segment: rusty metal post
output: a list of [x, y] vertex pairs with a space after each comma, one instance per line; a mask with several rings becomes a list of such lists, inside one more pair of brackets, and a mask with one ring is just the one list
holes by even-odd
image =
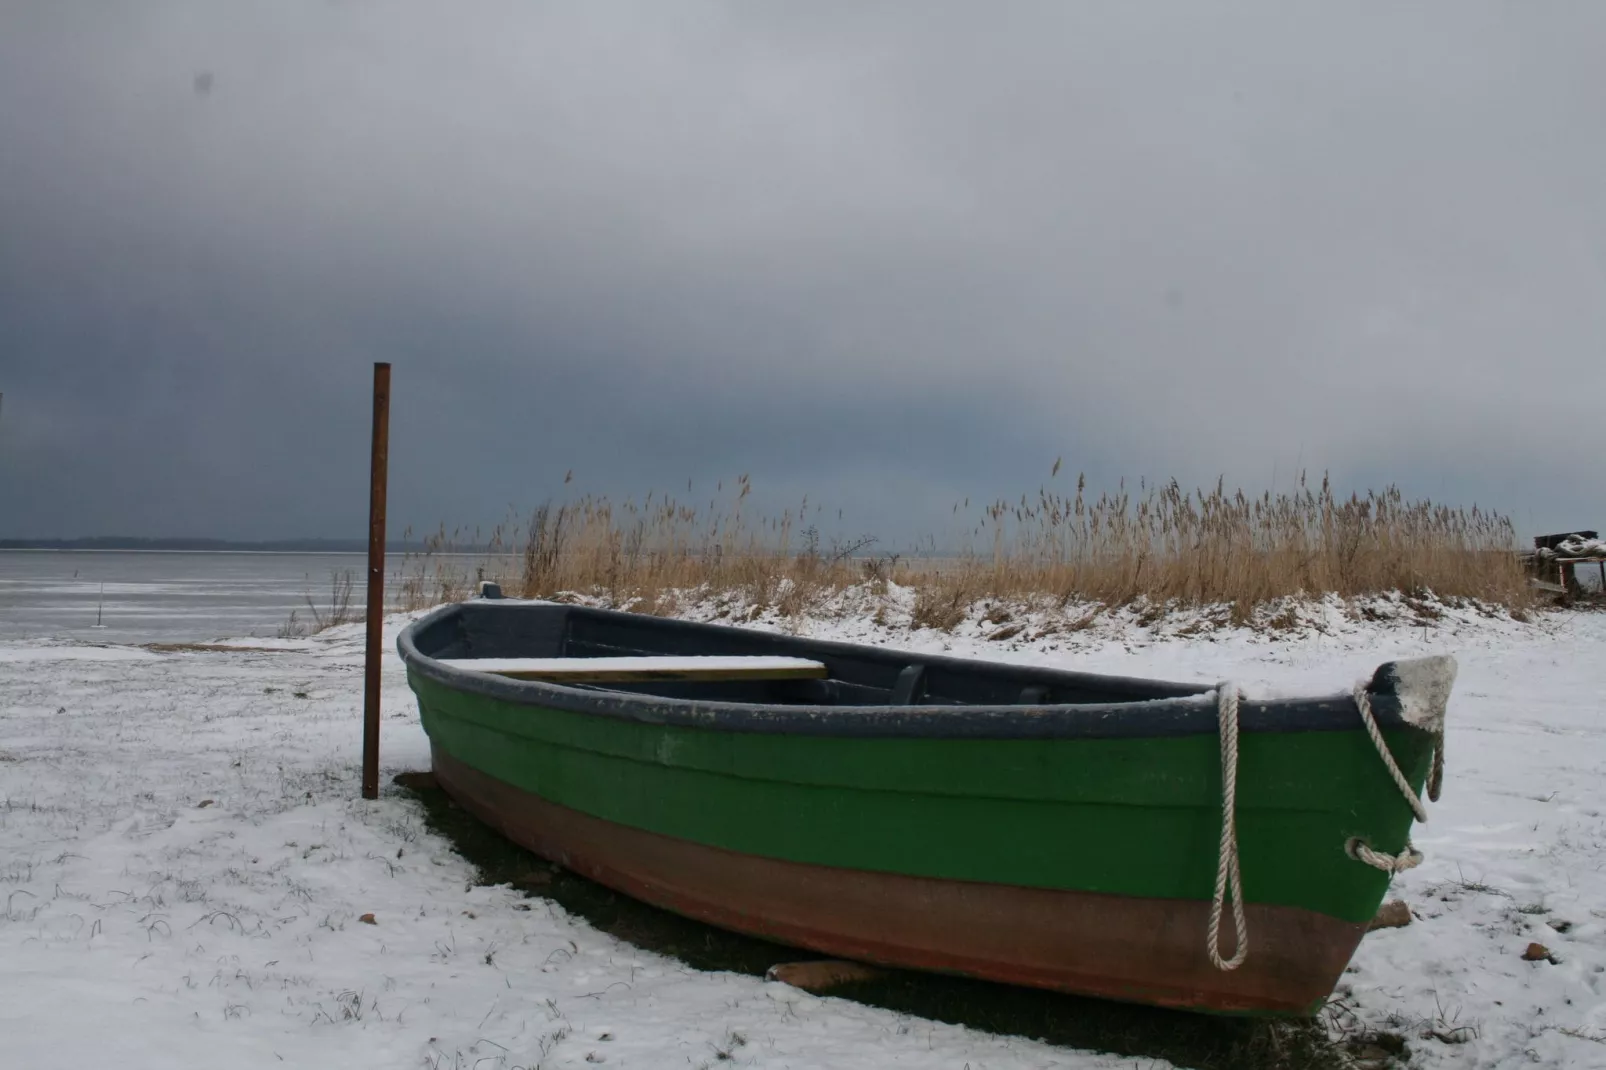
[[388, 470], [388, 436], [391, 364], [377, 361], [374, 366], [366, 620], [362, 794], [364, 799], [376, 799], [378, 795], [382, 630], [385, 590], [385, 545], [386, 497]]

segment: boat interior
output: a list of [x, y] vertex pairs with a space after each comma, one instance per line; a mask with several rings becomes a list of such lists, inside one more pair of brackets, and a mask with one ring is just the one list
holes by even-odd
[[[840, 706], [1026, 706], [1136, 702], [1196, 695], [1210, 689], [1206, 686], [1077, 673], [1041, 667], [966, 660], [887, 649], [818, 641], [742, 628], [680, 621], [576, 606], [475, 600], [460, 604], [414, 634], [418, 653], [466, 669], [514, 659], [657, 659], [654, 668], [608, 675], [606, 683], [553, 675], [546, 681], [588, 691], [641, 694], [679, 699], [775, 705]], [[688, 664], [710, 655], [732, 660], [792, 658], [814, 663], [818, 673], [776, 672], [772, 677], [753, 671], [677, 673]], [[536, 674], [510, 671], [505, 674], [531, 678]], [[480, 670], [497, 672], [505, 665]]]

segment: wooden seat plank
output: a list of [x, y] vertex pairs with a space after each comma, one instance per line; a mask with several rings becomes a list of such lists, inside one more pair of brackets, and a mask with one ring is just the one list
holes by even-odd
[[662, 680], [697, 681], [802, 679], [828, 677], [824, 663], [801, 658], [776, 656], [693, 655], [689, 656], [588, 657], [570, 658], [486, 658], [442, 659], [442, 665], [520, 679], [591, 683], [632, 682]]

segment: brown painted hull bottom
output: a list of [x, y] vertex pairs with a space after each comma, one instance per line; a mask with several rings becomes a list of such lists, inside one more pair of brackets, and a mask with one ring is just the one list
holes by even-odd
[[1162, 1006], [1215, 1011], [1306, 1014], [1328, 997], [1364, 933], [1364, 926], [1295, 908], [1251, 904], [1246, 910], [1252, 945], [1245, 965], [1228, 973], [1213, 968], [1204, 949], [1209, 903], [1191, 900], [1157, 899], [958, 881], [810, 865], [731, 852], [608, 822], [556, 804], [471, 768], [435, 748], [432, 759], [436, 780], [461, 806], [517, 843], [590, 879], [647, 902], [716, 926], [849, 959]]

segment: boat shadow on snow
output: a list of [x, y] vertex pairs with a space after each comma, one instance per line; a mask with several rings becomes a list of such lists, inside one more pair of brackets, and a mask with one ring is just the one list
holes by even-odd
[[[841, 984], [824, 994], [910, 1015], [1003, 1035], [1027, 1037], [1058, 1046], [1168, 1061], [1178, 1066], [1209, 1070], [1322, 1070], [1356, 1065], [1351, 1059], [1359, 1044], [1334, 1041], [1318, 1021], [1215, 1016], [1060, 994], [1044, 990], [913, 971], [885, 970], [878, 979]], [[775, 964], [825, 958], [818, 954], [733, 933], [645, 904], [555, 865], [513, 843], [455, 804], [427, 771], [397, 775], [394, 782], [422, 805], [430, 829], [446, 838], [476, 869], [481, 885], [511, 884], [533, 897], [550, 899], [599, 930], [640, 948], [676, 959], [693, 968], [762, 976]]]

